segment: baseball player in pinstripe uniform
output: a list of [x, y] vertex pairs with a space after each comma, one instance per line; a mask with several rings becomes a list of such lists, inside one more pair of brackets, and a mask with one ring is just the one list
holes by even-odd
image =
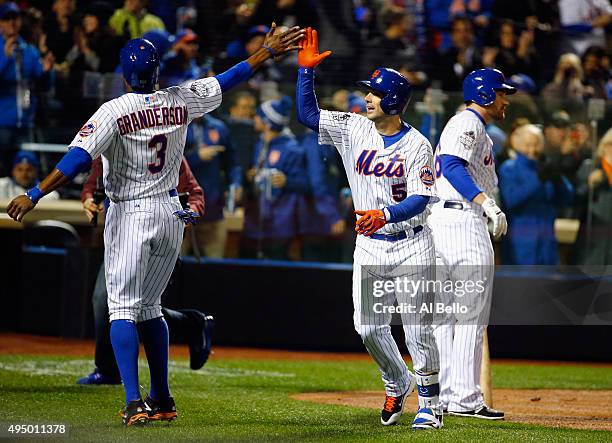
[[[396, 299], [400, 303], [408, 302], [410, 298], [405, 292], [392, 291], [378, 297], [369, 288], [375, 281], [404, 276], [414, 280], [433, 279], [435, 256], [431, 233], [426, 224], [428, 202], [435, 200], [433, 150], [425, 137], [399, 118], [410, 100], [411, 88], [407, 80], [395, 70], [384, 68], [376, 69], [369, 79], [358, 83], [369, 91], [366, 97], [367, 115], [319, 110], [314, 91], [314, 68], [332, 52], [318, 53], [317, 32], [309, 28], [298, 53], [297, 116], [301, 123], [319, 133], [319, 143], [335, 146], [341, 156], [349, 181], [358, 218], [355, 229], [358, 233], [354, 256], [353, 290], [354, 324], [368, 351], [380, 368], [386, 392], [386, 398], [381, 414], [381, 424], [386, 425], [396, 424], [402, 413], [405, 399], [418, 384], [419, 408], [412, 425], [413, 429], [436, 429], [442, 426], [438, 381], [439, 359], [431, 324], [420, 311], [402, 314], [406, 343], [411, 355], [416, 376], [408, 370], [391, 334], [391, 312], [372, 317], [371, 310], [376, 302], [391, 307]], [[420, 290], [412, 294], [415, 306], [426, 300], [427, 294]]]
[[[255, 69], [268, 59], [298, 48], [297, 43], [305, 32], [296, 27], [277, 33], [274, 23], [261, 48], [245, 61], [216, 76], [157, 91], [159, 68], [159, 57], [153, 45], [145, 39], [130, 40], [121, 51], [120, 58], [128, 93], [104, 104], [81, 129], [70, 145], [71, 149], [40, 184], [12, 201], [7, 208], [7, 214], [20, 222], [42, 196], [65, 184], [80, 172], [88, 170], [93, 159], [102, 154], [105, 191], [111, 202], [107, 214], [105, 229], [105, 262], [111, 329], [111, 340], [126, 394], [126, 405], [121, 412], [124, 425], [144, 424], [151, 420], [173, 420], [176, 416], [176, 409], [168, 385], [168, 329], [161, 312], [160, 297], [167, 284], [178, 255], [185, 224], [194, 222], [198, 214], [181, 208], [176, 189], [188, 124], [194, 119], [217, 108], [221, 102], [223, 92], [250, 77]], [[141, 398], [138, 380], [138, 362], [139, 338], [143, 340], [151, 376], [151, 391], [144, 403]]]
[[469, 294], [441, 293], [441, 300], [448, 305], [460, 301], [468, 310], [460, 315], [448, 315], [434, 331], [441, 357], [440, 383], [440, 396], [443, 406], [450, 414], [488, 419], [503, 419], [504, 413], [485, 406], [480, 386], [483, 336], [488, 320], [492, 291], [494, 258], [492, 245], [487, 228], [487, 218], [490, 222], [492, 234], [496, 239], [507, 232], [506, 217], [491, 197], [497, 184], [491, 139], [485, 131], [485, 125], [494, 120], [503, 120], [508, 102], [506, 96], [517, 91], [509, 85], [499, 70], [487, 68], [473, 71], [464, 80], [463, 92], [467, 108], [449, 120], [442, 133], [436, 152], [437, 191], [440, 201], [433, 205], [429, 222], [432, 228], [436, 248], [438, 281], [480, 281], [484, 283], [484, 292], [473, 291]]

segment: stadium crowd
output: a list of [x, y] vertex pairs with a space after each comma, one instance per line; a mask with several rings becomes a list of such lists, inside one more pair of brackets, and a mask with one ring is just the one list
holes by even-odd
[[[328, 95], [320, 107], [356, 113], [365, 111], [364, 95], [353, 86], [357, 79], [366, 78], [377, 65], [395, 68], [408, 78], [416, 90], [406, 120], [424, 133], [435, 147], [442, 126], [461, 104], [462, 78], [478, 67], [499, 67], [516, 88], [506, 120], [486, 128], [494, 142], [499, 179], [499, 200], [509, 216], [509, 234], [502, 243], [503, 264], [556, 264], [560, 262], [553, 223], [559, 217], [580, 219], [582, 223], [569, 262], [587, 264], [612, 264], [612, 142], [611, 119], [612, 81], [610, 61], [612, 10], [609, 0], [525, 0], [520, 8], [511, 0], [127, 0], [122, 1], [24, 0], [17, 3], [0, 0], [0, 177], [0, 200], [33, 185], [48, 154], [21, 151], [22, 142], [65, 143], [102, 102], [124, 93], [117, 53], [128, 39], [144, 36], [154, 44], [162, 59], [161, 88], [222, 71], [257, 50], [273, 19], [280, 26], [313, 26], [319, 30], [321, 48], [333, 50], [334, 63], [323, 64], [317, 72], [317, 82]], [[227, 233], [224, 215], [241, 205], [246, 213], [240, 256], [327, 261], [351, 261], [354, 219], [350, 193], [335, 149], [317, 144], [317, 134], [303, 131], [292, 119], [296, 60], [294, 56], [264, 67], [244, 87], [226, 98], [219, 112], [191, 124], [184, 155], [206, 195], [206, 211], [202, 221], [185, 243], [183, 252], [223, 258]], [[591, 98], [604, 102], [598, 134], [594, 134], [588, 111]], [[62, 193], [63, 198], [78, 198], [78, 187], [87, 177], [80, 177], [74, 190]], [[290, 253], [295, 239], [299, 237], [299, 253]]]

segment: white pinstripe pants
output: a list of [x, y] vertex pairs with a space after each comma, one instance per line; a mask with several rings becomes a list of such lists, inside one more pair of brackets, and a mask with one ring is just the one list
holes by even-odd
[[122, 319], [139, 322], [161, 317], [161, 296], [168, 283], [177, 259], [183, 235], [184, 225], [172, 213], [181, 209], [179, 198], [166, 195], [116, 203], [111, 203], [106, 216], [104, 237], [105, 243], [105, 272], [108, 295], [108, 304], [111, 321]]
[[438, 295], [439, 300], [448, 305], [459, 301], [470, 309], [466, 314], [448, 315], [438, 319], [439, 323], [433, 330], [438, 345], [441, 362], [440, 375], [440, 400], [443, 407], [451, 411], [469, 411], [478, 409], [484, 404], [480, 384], [483, 343], [483, 335], [487, 325], [491, 302], [494, 267], [494, 253], [486, 223], [486, 219], [478, 209], [463, 209], [443, 208], [440, 203], [434, 207], [428, 221], [432, 228], [436, 251], [436, 279], [443, 281], [486, 281], [485, 290], [480, 294], [472, 293], [459, 298], [456, 293], [444, 292]]
[[[435, 256], [430, 229], [425, 225], [423, 230], [415, 236], [394, 242], [372, 239], [359, 234], [357, 238], [354, 259], [353, 284], [354, 325], [369, 353], [379, 366], [387, 395], [398, 396], [406, 392], [409, 384], [409, 372], [391, 332], [390, 324], [393, 317], [390, 313], [371, 315], [373, 304], [378, 303], [388, 306], [393, 305], [394, 301], [416, 305], [430, 301], [427, 294], [420, 291], [412, 298], [404, 292], [387, 293], [382, 297], [375, 297], [371, 290], [364, 290], [371, 287], [374, 280], [392, 279], [405, 276], [412, 280], [433, 279]], [[405, 313], [401, 315], [406, 344], [412, 358], [414, 370], [426, 373], [438, 372], [439, 368], [438, 350], [435, 343], [431, 318], [427, 318], [427, 314], [417, 312], [413, 314]]]

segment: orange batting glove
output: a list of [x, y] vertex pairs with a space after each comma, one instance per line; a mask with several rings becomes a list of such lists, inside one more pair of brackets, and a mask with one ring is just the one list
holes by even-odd
[[386, 219], [382, 210], [369, 210], [365, 211], [355, 211], [355, 214], [362, 216], [356, 221], [355, 230], [358, 234], [360, 234], [367, 236], [371, 235], [386, 225]]
[[300, 48], [298, 52], [298, 66], [302, 68], [314, 68], [332, 53], [331, 51], [326, 51], [319, 55], [318, 44], [318, 36], [317, 31], [309, 27], [306, 29], [306, 33], [300, 43]]

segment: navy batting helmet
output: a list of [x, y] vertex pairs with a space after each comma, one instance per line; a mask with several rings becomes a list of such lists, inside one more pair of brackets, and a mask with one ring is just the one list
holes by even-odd
[[120, 61], [124, 77], [129, 85], [136, 91], [142, 91], [146, 92], [153, 91], [158, 82], [160, 60], [156, 48], [152, 43], [145, 39], [138, 38], [129, 41], [122, 49], [120, 53]]
[[398, 115], [404, 112], [410, 100], [412, 92], [412, 87], [405, 77], [395, 70], [387, 68], [378, 68], [372, 74], [369, 80], [359, 81], [357, 84], [371, 90], [379, 92], [384, 95], [380, 103], [381, 108], [384, 113], [390, 115]]
[[473, 71], [465, 77], [463, 84], [463, 89], [464, 101], [471, 101], [481, 106], [486, 106], [490, 105], [495, 101], [496, 95], [496, 91], [504, 91], [508, 95], [516, 93], [516, 88], [507, 83], [505, 78], [502, 72], [496, 69], [489, 68], [485, 68]]

